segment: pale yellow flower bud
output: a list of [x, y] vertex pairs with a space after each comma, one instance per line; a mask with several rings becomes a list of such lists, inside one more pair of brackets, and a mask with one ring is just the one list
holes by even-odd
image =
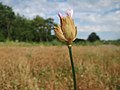
[[73, 11], [72, 10], [67, 12], [67, 16], [63, 17], [60, 13], [58, 14], [60, 18], [60, 24], [62, 25], [55, 28], [55, 33], [59, 40], [64, 41], [65, 41], [69, 44], [73, 42], [75, 40], [77, 32], [76, 28], [74, 24], [74, 22], [72, 18]]

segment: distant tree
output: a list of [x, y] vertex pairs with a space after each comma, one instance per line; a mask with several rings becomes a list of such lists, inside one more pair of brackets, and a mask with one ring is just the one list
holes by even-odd
[[86, 40], [77, 38], [73, 41], [76, 43], [82, 42], [86, 42]]
[[54, 36], [52, 36], [51, 31], [52, 30], [53, 30], [54, 25], [57, 25], [53, 22], [55, 21], [51, 18], [44, 19], [43, 17], [37, 16], [33, 19], [32, 20], [30, 19], [25, 18], [24, 16], [20, 16], [19, 14], [15, 14], [12, 9], [12, 8], [6, 5], [3, 5], [0, 1], [0, 41], [6, 41], [6, 39], [14, 41], [18, 40], [16, 41], [32, 42], [30, 41], [35, 42], [46, 41], [50, 41], [54, 39]]
[[45, 26], [44, 28], [45, 22], [44, 18], [40, 17], [41, 16], [36, 16], [32, 21], [33, 24], [32, 24], [34, 28], [35, 34], [34, 32], [35, 37], [34, 40], [38, 42], [43, 41], [43, 38], [45, 34], [44, 35], [44, 30]]
[[34, 37], [34, 28], [32, 24], [32, 21], [28, 19], [24, 18], [26, 17], [21, 16], [18, 14], [17, 14], [14, 21], [14, 26], [12, 34], [12, 40], [16, 41], [14, 40], [23, 41], [33, 41]]
[[5, 41], [5, 36], [4, 38], [3, 32], [2, 34], [0, 29], [0, 42], [3, 41], [1, 42]]
[[45, 30], [46, 34], [45, 37], [45, 41], [50, 41], [52, 39], [51, 30], [55, 29], [54, 28], [55, 22], [54, 24], [54, 19], [50, 18], [49, 18], [45, 20], [45, 28], [46, 26]]
[[13, 26], [13, 21], [15, 17], [15, 15], [11, 7], [4, 5], [1, 3], [0, 4], [0, 23], [1, 33], [6, 37], [4, 38], [11, 39], [11, 34]]
[[88, 37], [88, 39], [87, 40], [91, 42], [93, 42], [101, 39], [100, 38], [95, 32], [92, 32]]
[[50, 41], [52, 39], [51, 30], [53, 29], [54, 25], [55, 24], [53, 19], [51, 18], [45, 19], [39, 16], [36, 16], [33, 20], [33, 25], [35, 32], [35, 40], [39, 42], [40, 41]]

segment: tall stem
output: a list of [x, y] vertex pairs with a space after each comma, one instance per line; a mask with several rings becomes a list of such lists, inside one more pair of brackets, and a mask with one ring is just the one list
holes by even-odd
[[73, 59], [72, 54], [72, 45], [68, 45], [69, 52], [70, 58], [72, 69], [73, 78], [74, 86], [74, 90], [77, 90], [76, 79], [75, 71]]

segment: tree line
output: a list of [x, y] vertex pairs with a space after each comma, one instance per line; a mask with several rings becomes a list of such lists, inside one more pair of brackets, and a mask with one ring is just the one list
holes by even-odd
[[[32, 19], [28, 19], [23, 16], [19, 15], [20, 14], [15, 14], [15, 13], [12, 9], [12, 8], [6, 5], [3, 5], [1, 2], [0, 5], [0, 43], [2, 40], [2, 42], [7, 40], [11, 41], [28, 42], [36, 42], [51, 41], [55, 39], [55, 38], [54, 34], [53, 36], [51, 32], [54, 28], [54, 25], [58, 25], [54, 22], [54, 19], [50, 18], [44, 19], [44, 18], [37, 15], [36, 17], [31, 20]], [[99, 36], [94, 32], [92, 32], [88, 37], [87, 41], [93, 42], [97, 40], [100, 40]], [[85, 41], [81, 39], [76, 39], [76, 41], [74, 42]]]
[[28, 19], [23, 16], [21, 16], [18, 14], [16, 15], [12, 9], [12, 8], [6, 5], [3, 5], [1, 2], [0, 4], [0, 41], [11, 40], [9, 41], [14, 41], [18, 40], [16, 41], [32, 42], [49, 41], [50, 41], [55, 38], [54, 37], [51, 33], [51, 31], [52, 31], [55, 24], [53, 19], [51, 18], [44, 19], [44, 18], [37, 15], [34, 19]]

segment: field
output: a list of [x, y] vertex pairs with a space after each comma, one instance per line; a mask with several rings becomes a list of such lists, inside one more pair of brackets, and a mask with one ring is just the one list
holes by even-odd
[[[71, 66], [69, 58], [68, 50], [66, 46], [43, 46], [41, 45], [33, 46], [7, 45], [0, 45], [0, 90], [73, 90], [73, 84], [72, 79]], [[120, 90], [120, 46], [110, 45], [100, 45], [96, 46], [73, 46], [73, 56], [74, 60], [77, 79], [77, 84], [78, 90]]]

